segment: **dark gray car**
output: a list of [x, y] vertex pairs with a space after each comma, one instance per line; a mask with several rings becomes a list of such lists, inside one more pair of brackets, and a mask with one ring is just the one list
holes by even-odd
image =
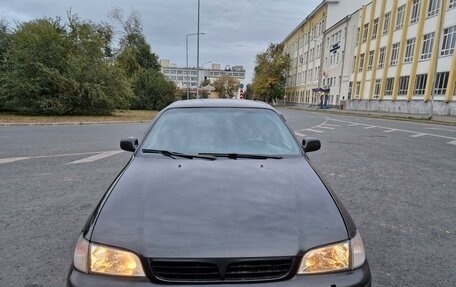
[[305, 153], [320, 149], [320, 141], [308, 138], [299, 144], [279, 113], [266, 103], [238, 100], [194, 100], [176, 102], [165, 109], [156, 117], [140, 145], [135, 138], [122, 139], [121, 148], [133, 152], [132, 158], [107, 191], [81, 233], [68, 279], [68, 286], [153, 286], [162, 284], [215, 286], [221, 283], [231, 286], [241, 283], [249, 283], [253, 286], [370, 286], [371, 278], [362, 241], [351, 218], [328, 186], [311, 166]]

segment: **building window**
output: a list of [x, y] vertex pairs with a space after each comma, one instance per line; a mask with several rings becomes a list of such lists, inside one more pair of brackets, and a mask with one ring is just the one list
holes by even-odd
[[377, 35], [378, 25], [379, 18], [375, 18], [377, 19], [374, 19], [373, 23], [372, 32], [372, 38], [370, 39], [375, 39]]
[[367, 71], [368, 70], [372, 70], [373, 62], [374, 54], [374, 50], [373, 50], [369, 52], [368, 61]]
[[397, 30], [402, 29], [404, 20], [405, 6], [406, 5], [403, 5], [399, 7], [397, 12], [397, 16], [395, 29]]
[[434, 95], [445, 95], [447, 87], [448, 81], [449, 72], [442, 72], [440, 73], [436, 73], [436, 78], [434, 84]]
[[411, 38], [413, 39], [408, 39], [406, 43], [406, 52], [404, 60], [405, 63], [409, 63], [412, 61], [414, 52], [415, 42], [415, 38]]
[[443, 43], [442, 44], [441, 55], [450, 55], [453, 53], [456, 43], [456, 26], [453, 26], [446, 29], [444, 29]]
[[417, 22], [419, 18], [421, 4], [421, 0], [413, 0], [412, 6], [411, 17], [410, 24], [412, 24], [417, 23]]
[[381, 85], [381, 79], [377, 79], [375, 80], [374, 93], [374, 98], [379, 98], [380, 89]]
[[368, 23], [364, 25], [363, 32], [363, 37], [362, 41], [364, 44], [367, 40], [368, 32], [368, 28], [369, 24]]
[[379, 55], [378, 68], [383, 68], [384, 64], [385, 55], [386, 47], [382, 47], [379, 52]]
[[407, 94], [409, 80], [409, 76], [403, 76], [399, 78], [399, 86], [398, 95], [403, 96]]
[[355, 71], [356, 61], [356, 56], [354, 56], [353, 64], [352, 73], [356, 72]]
[[385, 14], [383, 29], [383, 35], [384, 35], [388, 34], [389, 30], [389, 26], [391, 21], [391, 12], [389, 12]]
[[358, 26], [357, 33], [356, 42], [356, 46], [358, 46], [360, 34], [360, 29]]
[[447, 9], [451, 9], [456, 7], [456, 0], [449, 0], [449, 8]]
[[358, 72], [361, 72], [363, 68], [364, 60], [364, 54], [363, 52], [360, 56], [358, 70]]
[[394, 45], [393, 43], [392, 49], [390, 65], [392, 66], [397, 64], [398, 60], [399, 44], [401, 43], [395, 43]]
[[385, 95], [391, 96], [393, 91], [394, 82], [394, 78], [387, 78], [386, 81], [385, 91]]
[[427, 78], [427, 74], [419, 74], [421, 75], [416, 75], [414, 90], [414, 95], [424, 95], [426, 86]]
[[427, 15], [429, 17], [433, 16], [438, 14], [439, 10], [440, 2], [440, 0], [430, 0], [429, 3]]
[[348, 93], [349, 94], [347, 95], [349, 100], [351, 98], [352, 92], [353, 83], [351, 80], [349, 83]]
[[356, 82], [356, 86], [355, 95], [358, 96], [359, 96], [360, 90], [360, 86], [361, 82], [359, 81]]
[[422, 50], [421, 59], [427, 59], [431, 57], [432, 49], [434, 38], [434, 32], [431, 33], [423, 35], [423, 45]]

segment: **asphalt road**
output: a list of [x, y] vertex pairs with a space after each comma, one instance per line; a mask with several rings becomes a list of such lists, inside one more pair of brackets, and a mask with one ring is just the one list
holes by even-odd
[[[456, 162], [456, 127], [429, 124], [314, 113], [294, 110], [281, 110], [298, 137], [305, 135], [321, 138], [322, 149], [309, 155], [315, 167], [323, 173], [352, 215], [363, 237], [374, 280], [374, 286], [456, 286]], [[33, 287], [64, 286], [77, 237], [85, 221], [104, 192], [129, 158], [130, 153], [118, 151], [119, 139], [125, 136], [142, 136], [147, 124], [125, 124], [121, 125], [11, 127], [0, 127], [0, 267], [0, 287], [21, 286]]]

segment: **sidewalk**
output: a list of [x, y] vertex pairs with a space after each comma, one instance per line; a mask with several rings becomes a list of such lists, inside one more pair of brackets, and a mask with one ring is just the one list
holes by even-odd
[[[341, 110], [335, 108], [321, 109], [318, 107], [289, 106], [285, 108], [303, 110], [332, 114], [351, 115], [378, 118], [389, 119], [411, 121], [417, 121], [421, 122], [430, 123], [452, 125], [456, 125], [456, 117], [450, 116], [442, 116], [436, 115], [429, 119], [429, 115], [423, 114], [415, 114], [395, 113], [368, 111]], [[278, 109], [279, 108], [284, 106], [277, 105]]]

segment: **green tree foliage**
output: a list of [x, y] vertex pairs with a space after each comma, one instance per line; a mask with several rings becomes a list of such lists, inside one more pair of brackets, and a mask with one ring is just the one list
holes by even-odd
[[41, 19], [19, 24], [15, 31], [11, 34], [3, 68], [0, 72], [0, 102], [3, 108], [14, 110], [46, 114], [108, 114], [117, 108], [127, 108], [132, 94], [131, 88], [123, 72], [107, 57], [111, 52], [110, 46], [112, 35], [112, 29], [105, 25], [97, 25], [90, 22], [81, 22], [77, 16], [69, 15], [69, 24], [62, 24], [59, 19]]
[[283, 45], [271, 43], [265, 53], [259, 53], [256, 57], [256, 65], [254, 69], [254, 74], [252, 86], [255, 94], [264, 101], [269, 102], [275, 101], [282, 98], [285, 92], [286, 76], [286, 72], [290, 64], [290, 57], [283, 52]]
[[135, 109], [161, 109], [175, 100], [176, 94], [176, 88], [173, 82], [167, 80], [160, 72], [160, 66], [158, 62], [158, 57], [151, 51], [151, 47], [146, 41], [143, 32], [142, 23], [138, 13], [134, 11], [125, 18], [120, 9], [114, 9], [111, 13], [112, 18], [118, 22], [122, 27], [122, 35], [120, 41], [120, 49], [117, 56], [117, 63], [125, 72], [131, 83], [134, 93], [134, 97], [131, 102], [131, 107]]
[[132, 107], [136, 109], [146, 109], [159, 110], [164, 108], [175, 100], [176, 87], [174, 83], [168, 80], [159, 72], [155, 71], [152, 69], [141, 69], [135, 74], [134, 85], [135, 100]]
[[229, 98], [234, 97], [236, 92], [238, 89], [240, 82], [235, 78], [231, 76], [227, 75], [224, 75], [220, 77], [214, 82], [214, 87], [219, 96], [219, 98]]
[[244, 99], [253, 99], [253, 88], [251, 84], [250, 83], [246, 85], [244, 93]]

